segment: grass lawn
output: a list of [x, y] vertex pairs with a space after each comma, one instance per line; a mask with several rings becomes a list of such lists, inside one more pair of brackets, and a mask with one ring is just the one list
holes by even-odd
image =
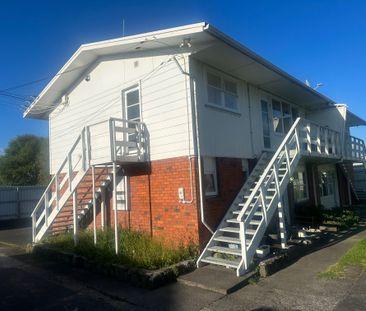
[[168, 266], [184, 260], [197, 258], [198, 248], [194, 243], [187, 246], [181, 245], [175, 245], [151, 238], [148, 234], [141, 232], [125, 230], [120, 229], [118, 234], [119, 240], [119, 251], [118, 255], [115, 254], [114, 243], [114, 231], [110, 229], [97, 232], [97, 242], [96, 247], [93, 242], [93, 233], [91, 230], [79, 231], [79, 242], [77, 246], [74, 246], [73, 238], [72, 234], [62, 234], [48, 238], [45, 242], [46, 245], [73, 252], [74, 253], [96, 261], [102, 264], [111, 263], [127, 265], [133, 267], [143, 268], [152, 270]]
[[320, 277], [328, 278], [330, 279], [342, 277], [344, 276], [346, 268], [353, 266], [360, 267], [366, 270], [366, 239], [363, 239], [355, 244], [346, 254], [341, 257], [337, 263], [331, 266], [324, 272], [320, 273]]

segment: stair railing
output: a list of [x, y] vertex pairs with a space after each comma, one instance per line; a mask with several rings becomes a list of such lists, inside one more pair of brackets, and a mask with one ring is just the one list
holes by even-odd
[[[284, 191], [291, 175], [293, 174], [299, 160], [303, 155], [336, 158], [341, 158], [341, 150], [339, 133], [326, 127], [323, 127], [313, 122], [299, 118], [297, 118], [266, 167], [257, 183], [251, 192], [249, 197], [246, 201], [237, 218], [240, 228], [239, 232], [241, 241], [242, 257], [240, 264], [237, 271], [238, 275], [244, 270], [248, 270], [249, 262], [253, 257], [267, 226], [273, 215], [275, 209], [281, 201], [282, 192]], [[249, 243], [246, 242], [246, 236], [245, 232], [254, 216], [261, 209], [262, 215], [262, 219]], [[279, 168], [283, 163], [287, 164], [282, 169], [282, 176], [279, 176]], [[275, 188], [270, 194], [268, 191], [269, 187], [274, 184]], [[266, 201], [270, 198], [270, 202]]]
[[72, 146], [57, 172], [52, 178], [45, 191], [31, 214], [32, 222], [32, 238], [33, 242], [37, 242], [42, 238], [60, 210], [75, 191], [78, 185], [91, 166], [116, 162], [136, 162], [145, 161], [148, 154], [148, 140], [146, 128], [144, 123], [113, 118], [112, 118], [84, 127]]
[[[72, 146], [57, 172], [52, 178], [45, 191], [31, 214], [32, 222], [32, 241], [37, 242], [43, 235], [57, 213], [70, 196], [75, 190], [81, 178], [89, 168], [90, 153], [89, 150], [89, 137], [88, 128], [84, 127]], [[42, 236], [38, 236], [40, 232]]]
[[[290, 157], [288, 148], [288, 144], [295, 139], [296, 145], [296, 155], [299, 154], [300, 150], [299, 136], [297, 130], [298, 125], [301, 119], [297, 118], [265, 169], [263, 173], [246, 201], [244, 206], [237, 217], [240, 227], [240, 231], [239, 231], [241, 243], [242, 257], [239, 267], [241, 270], [243, 266], [246, 271], [249, 265], [248, 258], [253, 257], [247, 253], [249, 246], [247, 247], [245, 231], [253, 217], [260, 207], [259, 204], [262, 204], [263, 216], [262, 223], [264, 220], [267, 224], [268, 220], [267, 216], [266, 192], [274, 177], [276, 185], [276, 192], [274, 197], [279, 196], [280, 186], [277, 173], [278, 171], [278, 165], [285, 155], [288, 163], [290, 163]], [[271, 169], [273, 171], [269, 181], [268, 179], [268, 175]], [[249, 213], [246, 217], [245, 215], [249, 210]], [[251, 243], [253, 242], [254, 238], [253, 236]]]

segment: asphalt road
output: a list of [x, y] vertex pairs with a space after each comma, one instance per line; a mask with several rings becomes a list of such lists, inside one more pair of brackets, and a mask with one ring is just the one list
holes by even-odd
[[[366, 230], [332, 245], [309, 254], [301, 258], [295, 263], [271, 276], [256, 283], [247, 286], [230, 295], [224, 295], [205, 290], [176, 283], [151, 291], [137, 288], [113, 279], [47, 261], [41, 261], [26, 253], [23, 249], [0, 245], [0, 310], [53, 310], [74, 311], [89, 310], [178, 310], [188, 311], [201, 310], [205, 311], [218, 310], [254, 310], [258, 311], [291, 310], [357, 311], [366, 310], [366, 275], [361, 269], [351, 269], [348, 273], [346, 278], [338, 280], [327, 280], [318, 278], [318, 273], [325, 270], [328, 266], [334, 263], [355, 243], [366, 236]], [[27, 230], [21, 230], [18, 236], [15, 231], [9, 232], [0, 231], [0, 241], [5, 237], [22, 236], [28, 237]]]

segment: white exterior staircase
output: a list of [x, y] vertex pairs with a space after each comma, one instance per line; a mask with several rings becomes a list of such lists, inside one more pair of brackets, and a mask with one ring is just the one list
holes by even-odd
[[142, 162], [146, 160], [147, 142], [144, 123], [112, 118], [83, 128], [58, 170], [51, 180], [44, 193], [31, 214], [32, 220], [32, 237], [34, 243], [39, 242], [44, 236], [72, 230], [76, 235], [79, 223], [92, 208], [95, 214], [96, 202], [103, 190], [112, 180], [116, 173], [116, 168], [113, 172], [111, 167], [115, 168], [122, 164], [130, 162]]
[[198, 267], [207, 264], [213, 264], [235, 269], [237, 276], [243, 275], [249, 268], [270, 222], [275, 213], [278, 212], [280, 224], [281, 243], [284, 247], [286, 243], [286, 233], [282, 197], [301, 157], [314, 157], [338, 160], [342, 159], [342, 153], [341, 142], [339, 133], [328, 128], [320, 126], [310, 121], [298, 118], [294, 123], [286, 136], [274, 154], [263, 154], [250, 176], [243, 186], [200, 256], [197, 263]]

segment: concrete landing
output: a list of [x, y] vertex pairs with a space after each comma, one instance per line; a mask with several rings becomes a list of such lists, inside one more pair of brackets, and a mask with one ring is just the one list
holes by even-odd
[[256, 272], [251, 272], [241, 277], [237, 277], [235, 270], [217, 266], [210, 265], [206, 265], [205, 267], [199, 268], [192, 272], [181, 276], [177, 280], [177, 281], [188, 286], [195, 287], [219, 293], [225, 295], [232, 293], [248, 284], [249, 279], [258, 275]]

